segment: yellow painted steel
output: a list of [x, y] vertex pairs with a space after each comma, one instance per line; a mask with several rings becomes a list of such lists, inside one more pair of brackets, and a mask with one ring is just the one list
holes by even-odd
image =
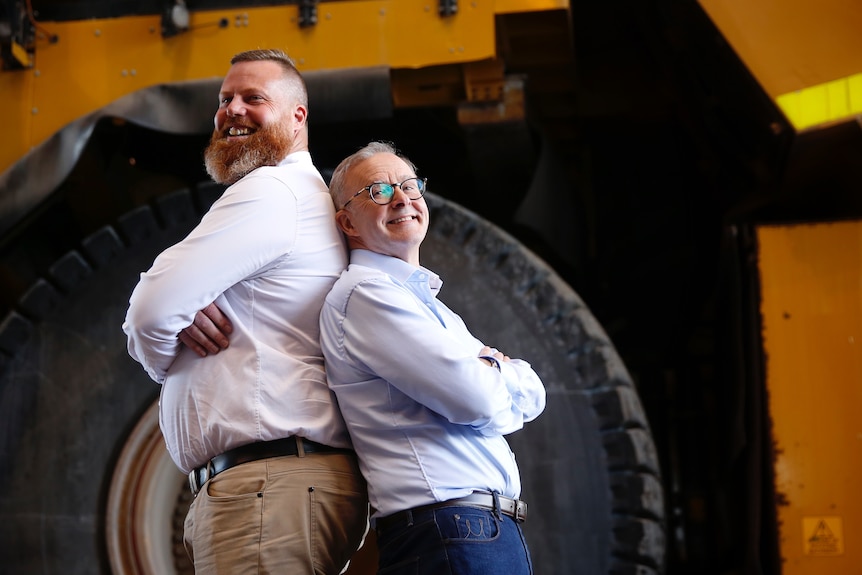
[[526, 12], [559, 9], [568, 9], [569, 5], [568, 0], [495, 0], [494, 5], [494, 11], [498, 14]]
[[802, 130], [844, 120], [856, 116], [862, 115], [862, 72], [852, 76], [776, 97], [776, 101], [781, 109], [797, 130]]
[[862, 19], [862, 3], [854, 0], [699, 0], [701, 5], [767, 94], [774, 99], [798, 130], [847, 119], [862, 112], [858, 104], [862, 94], [855, 78], [862, 73], [862, 35], [858, 32]]
[[33, 113], [32, 107], [34, 83], [34, 75], [30, 69], [10, 72], [0, 72], [0, 94], [5, 104], [8, 114], [7, 121], [11, 122], [10, 129], [4, 137], [4, 142], [0, 149], [0, 172], [4, 171], [14, 160], [28, 152], [32, 146], [36, 144], [31, 138]]
[[769, 409], [776, 452], [775, 471], [783, 575], [859, 575], [862, 563], [862, 491], [858, 490], [862, 480], [862, 220], [815, 224], [760, 227], [757, 232], [761, 283], [761, 307]]
[[[300, 29], [298, 5], [192, 12], [189, 31], [163, 39], [159, 16], [137, 16], [64, 22], [40, 22], [40, 30], [57, 35], [59, 41], [51, 45], [44, 37], [37, 41], [33, 68], [0, 72], [0, 92], [7, 103], [14, 102], [12, 124], [0, 153], [0, 172], [68, 123], [136, 90], [159, 84], [223, 76], [231, 56], [241, 50], [262, 47], [285, 48], [302, 71], [388, 65], [391, 69], [414, 69], [487, 60], [496, 56], [494, 18], [497, 8], [494, 0], [474, 0], [460, 3], [456, 16], [439, 17], [436, 2], [395, 0], [353, 1], [319, 3], [317, 25]], [[500, 3], [505, 12], [547, 10], [569, 6], [559, 0], [506, 0]]]

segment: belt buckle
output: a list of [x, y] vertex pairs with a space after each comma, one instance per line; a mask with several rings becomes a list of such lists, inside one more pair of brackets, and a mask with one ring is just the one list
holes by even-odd
[[527, 504], [523, 501], [515, 499], [515, 506], [514, 513], [515, 519], [519, 522], [523, 522], [526, 520], [527, 512]]
[[192, 469], [188, 475], [189, 486], [193, 497], [196, 497], [198, 490], [197, 482], [196, 477], [197, 473], [197, 469]]
[[210, 459], [204, 466], [192, 470], [189, 474], [189, 481], [190, 487], [193, 497], [196, 497], [202, 487], [212, 476], [211, 470], [212, 466], [212, 462]]

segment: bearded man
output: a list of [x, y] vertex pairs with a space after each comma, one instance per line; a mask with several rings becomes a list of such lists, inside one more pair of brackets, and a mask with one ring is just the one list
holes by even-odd
[[[171, 458], [189, 478], [194, 499], [185, 522], [184, 543], [197, 573], [242, 573], [339, 574], [361, 542], [367, 527], [367, 493], [346, 428], [326, 380], [319, 340], [319, 313], [325, 297], [346, 264], [346, 248], [335, 223], [333, 206], [325, 183], [308, 153], [307, 92], [304, 80], [286, 54], [278, 50], [254, 50], [235, 55], [221, 87], [213, 135], [204, 157], [207, 171], [215, 181], [229, 186], [188, 236], [159, 255], [134, 289], [123, 326], [130, 354], [160, 386], [160, 426]], [[229, 337], [209, 341], [200, 334], [216, 322]]]

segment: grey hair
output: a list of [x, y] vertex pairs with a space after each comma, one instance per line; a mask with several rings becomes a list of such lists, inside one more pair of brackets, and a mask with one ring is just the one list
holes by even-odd
[[347, 172], [355, 165], [363, 162], [378, 154], [385, 153], [393, 154], [398, 157], [407, 164], [414, 173], [416, 173], [416, 168], [414, 164], [395, 147], [393, 143], [382, 141], [372, 141], [361, 148], [357, 151], [340, 162], [333, 172], [330, 182], [330, 194], [337, 211], [342, 206], [342, 196], [351, 191], [345, 192], [346, 180]]
[[296, 67], [294, 62], [283, 50], [277, 49], [255, 49], [238, 53], [231, 58], [230, 63], [232, 65], [242, 62], [265, 61], [271, 61], [280, 65], [285, 73], [285, 78], [289, 81], [293, 99], [306, 108], [308, 108], [308, 99], [306, 82], [299, 71]]

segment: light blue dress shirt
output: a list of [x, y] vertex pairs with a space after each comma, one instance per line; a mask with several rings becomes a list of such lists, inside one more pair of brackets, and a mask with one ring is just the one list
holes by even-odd
[[399, 259], [364, 250], [352, 250], [350, 264], [327, 297], [321, 313], [321, 342], [326, 364], [328, 383], [335, 393], [367, 481], [373, 519], [410, 508], [464, 496], [475, 490], [491, 491], [513, 498], [520, 496], [521, 484], [515, 458], [504, 436], [515, 431], [540, 414], [545, 406], [545, 389], [539, 377], [525, 361], [513, 359], [494, 368], [477, 358], [484, 344], [470, 333], [461, 318], [436, 298], [443, 283], [437, 275], [422, 267], [415, 267]]

